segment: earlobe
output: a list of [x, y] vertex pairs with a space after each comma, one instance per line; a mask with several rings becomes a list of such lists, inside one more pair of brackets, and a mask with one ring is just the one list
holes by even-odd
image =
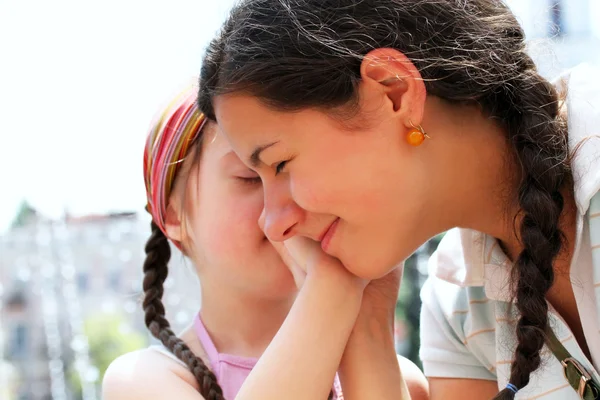
[[416, 67], [404, 54], [397, 50], [388, 48], [379, 48], [368, 53], [362, 61], [360, 70], [362, 81], [367, 85], [381, 91], [386, 97], [390, 106], [390, 111], [407, 124], [411, 121], [422, 121], [426, 95], [426, 89], [420, 73]]
[[166, 209], [165, 222], [164, 220], [165, 226], [166, 234], [169, 239], [176, 242], [182, 242], [183, 238], [182, 229], [182, 219], [181, 214], [177, 208], [173, 206], [173, 202], [171, 200]]

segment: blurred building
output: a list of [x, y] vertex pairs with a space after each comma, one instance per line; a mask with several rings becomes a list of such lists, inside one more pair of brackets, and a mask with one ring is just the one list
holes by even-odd
[[[151, 341], [144, 325], [141, 305], [143, 252], [144, 244], [149, 234], [149, 217], [132, 213], [119, 213], [78, 217], [67, 216], [61, 221], [49, 221], [34, 213], [20, 225], [15, 227], [0, 238], [0, 388], [13, 387], [14, 399], [52, 399], [52, 373], [60, 377], [60, 371], [52, 372], [54, 367], [62, 370], [66, 388], [54, 387], [55, 391], [67, 393], [67, 400], [73, 398], [66, 373], [77, 357], [77, 351], [86, 352], [80, 336], [73, 327], [80, 326], [89, 317], [103, 313], [122, 314], [130, 324], [129, 328], [144, 334]], [[184, 262], [181, 253], [174, 251], [170, 265], [171, 275], [166, 283], [165, 301], [171, 322], [177, 331], [190, 322], [199, 305], [199, 291], [195, 275]], [[59, 344], [49, 349], [49, 338]], [[6, 394], [0, 393], [0, 399], [12, 399]], [[53, 335], [54, 324], [59, 335]]]

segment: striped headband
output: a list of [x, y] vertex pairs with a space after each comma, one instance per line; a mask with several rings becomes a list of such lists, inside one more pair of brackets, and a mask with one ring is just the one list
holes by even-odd
[[191, 86], [174, 98], [158, 116], [152, 124], [147, 138], [143, 162], [147, 201], [147, 211], [151, 214], [154, 221], [161, 231], [166, 234], [165, 225], [165, 218], [167, 205], [176, 176], [183, 163], [185, 156], [207, 120], [205, 116], [198, 108], [196, 102], [197, 91], [195, 86]]

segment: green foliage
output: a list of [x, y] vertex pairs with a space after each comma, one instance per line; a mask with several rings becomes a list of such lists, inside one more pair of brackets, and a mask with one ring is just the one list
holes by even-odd
[[[84, 331], [88, 339], [90, 361], [92, 365], [98, 369], [98, 379], [97, 384], [100, 384], [108, 367], [112, 361], [121, 355], [147, 346], [147, 340], [145, 336], [132, 330], [130, 326], [120, 314], [98, 314], [88, 318], [85, 322]], [[81, 394], [81, 383], [78, 375], [73, 367], [69, 369], [69, 377], [73, 390], [79, 399]]]
[[19, 206], [19, 208], [11, 224], [11, 229], [12, 229], [24, 226], [36, 217], [38, 213], [26, 200], [23, 200]]

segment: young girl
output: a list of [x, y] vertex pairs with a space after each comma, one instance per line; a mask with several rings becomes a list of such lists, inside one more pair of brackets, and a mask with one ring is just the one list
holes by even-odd
[[[191, 88], [174, 99], [154, 123], [148, 137], [144, 155], [144, 171], [148, 201], [147, 209], [152, 215], [152, 234], [146, 245], [147, 258], [144, 267], [144, 300], [145, 322], [152, 334], [161, 341], [162, 345], [124, 355], [113, 362], [106, 373], [103, 384], [103, 399], [108, 400], [131, 399], [234, 399], [248, 374], [279, 329], [298, 292], [292, 275], [257, 224], [263, 205], [263, 194], [260, 178], [239, 160], [214, 123], [208, 122], [195, 103], [197, 89]], [[161, 299], [170, 256], [169, 240], [192, 261], [200, 278], [202, 302], [202, 308], [190, 326], [178, 338], [170, 328]], [[410, 376], [410, 389], [423, 394], [424, 379], [415, 365], [404, 359], [400, 362]], [[322, 398], [342, 398], [339, 380], [332, 374], [325, 377], [330, 382]], [[320, 371], [319, 359], [311, 361], [316, 374]], [[294, 360], [287, 360], [279, 368], [285, 368]]]
[[[507, 6], [499, 0], [279, 0], [245, 0], [235, 7], [218, 37], [210, 44], [203, 63], [199, 104], [211, 119], [215, 119], [241, 159], [261, 176], [265, 195], [264, 230], [272, 241], [286, 241], [299, 235], [319, 241], [324, 252], [340, 260], [349, 271], [363, 278], [381, 278], [432, 236], [449, 230], [432, 261], [432, 276], [423, 291], [422, 355], [433, 399], [546, 398], [597, 398], [600, 362], [600, 228], [598, 220], [600, 197], [600, 98], [599, 71], [579, 66], [565, 76], [559, 89], [540, 76], [525, 50], [524, 33]], [[291, 315], [286, 322], [300, 326], [316, 322]], [[257, 388], [268, 380], [257, 372], [251, 375]], [[336, 358], [345, 349], [338, 343], [328, 355]], [[306, 280], [316, 270], [308, 268]], [[304, 357], [315, 356], [304, 348]], [[296, 377], [307, 373], [297, 368]]]

